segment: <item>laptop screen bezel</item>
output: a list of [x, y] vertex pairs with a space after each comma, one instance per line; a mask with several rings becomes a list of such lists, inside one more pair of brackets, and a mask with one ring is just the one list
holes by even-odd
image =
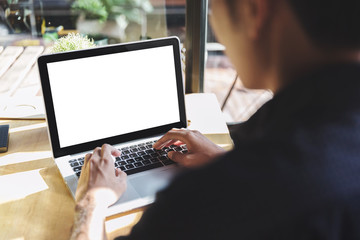
[[[187, 124], [185, 108], [184, 90], [181, 63], [179, 38], [175, 37], [166, 38], [121, 44], [116, 44], [103, 47], [98, 47], [89, 49], [74, 51], [53, 54], [43, 55], [38, 58], [38, 65], [42, 89], [46, 112], [47, 121], [50, 139], [54, 157], [56, 158], [88, 151], [106, 143], [114, 145], [134, 140], [163, 134], [173, 128], [186, 128]], [[106, 138], [65, 147], [60, 146], [58, 130], [56, 121], [53, 101], [47, 65], [49, 63], [96, 56], [118, 53], [153, 48], [164, 46], [172, 46], [173, 48], [175, 69], [179, 111], [180, 121], [157, 127]]]

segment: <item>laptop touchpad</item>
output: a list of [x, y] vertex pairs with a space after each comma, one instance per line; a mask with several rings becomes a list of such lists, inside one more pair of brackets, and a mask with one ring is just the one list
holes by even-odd
[[134, 188], [131, 184], [127, 184], [127, 190], [125, 192], [120, 198], [117, 203], [121, 203], [130, 201], [138, 198], [141, 197]]
[[159, 191], [163, 189], [168, 185], [171, 178], [173, 178], [175, 168], [171, 168], [163, 171], [157, 171], [153, 172], [150, 174], [148, 174], [133, 178], [129, 180], [141, 197], [155, 196], [155, 194]]

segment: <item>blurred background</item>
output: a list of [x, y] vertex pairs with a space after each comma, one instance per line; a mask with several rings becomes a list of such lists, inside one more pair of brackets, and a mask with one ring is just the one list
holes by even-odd
[[[93, 38], [97, 45], [105, 45], [170, 36], [178, 36], [182, 44], [183, 61], [187, 87], [185, 92], [209, 92], [215, 94], [223, 111], [226, 121], [230, 124], [245, 121], [262, 105], [272, 97], [272, 93], [267, 90], [251, 90], [244, 88], [233, 67], [225, 54], [225, 47], [218, 42], [209, 24], [208, 19], [209, 10], [207, 0], [194, 1], [190, 0], [0, 0], [0, 63], [6, 53], [5, 49], [10, 46], [21, 46], [25, 48], [31, 46], [41, 46], [45, 49], [50, 46], [59, 38], [71, 32], [83, 34]], [[0, 85], [2, 80], [2, 74], [0, 70]]]

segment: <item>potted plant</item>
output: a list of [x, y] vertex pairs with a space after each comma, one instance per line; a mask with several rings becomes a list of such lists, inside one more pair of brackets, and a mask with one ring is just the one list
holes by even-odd
[[129, 23], [141, 24], [146, 16], [147, 13], [151, 12], [153, 8], [149, 0], [75, 0], [72, 5], [72, 9], [79, 13], [79, 17], [77, 23], [77, 29], [80, 33], [93, 35], [96, 34], [102, 34], [116, 39], [123, 40], [125, 36], [125, 30]]
[[76, 50], [85, 49], [91, 48], [96, 46], [93, 39], [89, 39], [87, 36], [83, 36], [79, 34], [69, 33], [69, 34], [63, 37], [56, 40], [51, 48], [50, 52], [53, 53], [63, 52]]

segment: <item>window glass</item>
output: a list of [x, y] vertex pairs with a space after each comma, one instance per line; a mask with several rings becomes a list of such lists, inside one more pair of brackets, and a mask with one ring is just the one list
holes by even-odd
[[46, 44], [51, 44], [51, 41], [70, 32], [78, 32], [82, 34], [87, 35], [94, 39], [98, 45], [108, 44], [132, 41], [176, 35], [183, 43], [185, 35], [185, 6], [186, 0], [0, 0], [0, 40], [2, 45], [9, 45], [20, 39], [28, 38], [29, 35], [36, 37]]
[[[7, 97], [0, 109], [0, 117], [11, 118], [31, 118], [44, 116], [42, 94], [36, 61], [40, 55], [49, 53], [54, 42], [61, 37], [73, 33], [79, 33], [94, 39], [97, 45], [105, 45], [170, 36], [178, 36], [182, 44], [185, 40], [185, 10], [186, 0], [0, 0], [0, 97]], [[74, 49], [72, 44], [65, 43], [66, 49]], [[64, 78], [68, 73], [64, 71], [60, 78]]]

